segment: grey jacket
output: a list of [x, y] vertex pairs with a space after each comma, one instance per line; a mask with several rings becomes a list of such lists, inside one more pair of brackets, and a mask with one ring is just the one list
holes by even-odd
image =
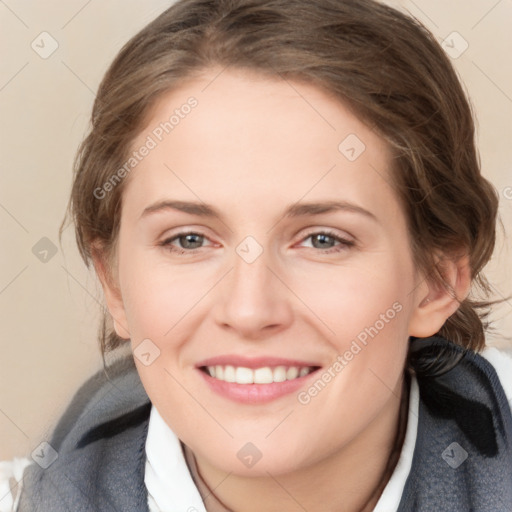
[[[418, 432], [411, 470], [397, 512], [512, 512], [512, 417], [509, 404], [494, 368], [482, 357], [438, 337], [414, 340], [411, 345], [410, 366], [417, 376], [420, 392]], [[50, 445], [57, 455], [47, 447], [41, 453], [41, 465], [33, 464], [25, 472], [19, 508], [19, 512], [148, 512], [147, 491], [144, 483], [145, 445], [151, 404], [141, 384], [132, 360], [123, 360], [89, 380], [77, 393], [55, 429]]]

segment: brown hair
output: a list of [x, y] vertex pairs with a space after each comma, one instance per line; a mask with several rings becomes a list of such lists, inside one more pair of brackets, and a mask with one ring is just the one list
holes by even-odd
[[[74, 221], [79, 250], [87, 265], [91, 262], [92, 242], [100, 242], [108, 256], [112, 254], [119, 228], [124, 179], [101, 198], [97, 192], [119, 169], [127, 159], [134, 138], [139, 133], [152, 106], [159, 97], [210, 66], [245, 68], [269, 76], [306, 82], [334, 94], [389, 143], [395, 155], [393, 182], [407, 217], [415, 262], [433, 281], [446, 287], [436, 255], [456, 257], [463, 253], [469, 255], [473, 284], [485, 300], [491, 287], [480, 273], [494, 249], [498, 196], [490, 183], [482, 177], [474, 137], [474, 124], [470, 105], [449, 60], [431, 33], [417, 21], [392, 8], [370, 0], [179, 0], [136, 35], [123, 47], [103, 78], [93, 108], [91, 129], [78, 151], [69, 211]], [[485, 345], [484, 333], [488, 302], [466, 298], [438, 333], [467, 348], [480, 349]], [[100, 335], [103, 352], [119, 346], [122, 341], [111, 327], [109, 315], [105, 315]]]

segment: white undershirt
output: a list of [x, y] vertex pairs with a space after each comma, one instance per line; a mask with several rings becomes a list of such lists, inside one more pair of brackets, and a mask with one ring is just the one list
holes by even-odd
[[[150, 416], [146, 448], [145, 484], [148, 491], [148, 503], [150, 512], [206, 512], [203, 502], [190, 473], [183, 454], [179, 440], [161, 417], [156, 408], [152, 407]], [[419, 401], [419, 393], [416, 379], [412, 377], [409, 399], [409, 408], [407, 428], [401, 453], [396, 467], [373, 512], [395, 512], [400, 502], [406, 480], [410, 471], [417, 434]], [[23, 470], [33, 461], [27, 458], [0, 463], [0, 512], [11, 512], [16, 510], [17, 501], [11, 493], [10, 481], [17, 483], [16, 493], [19, 497]], [[494, 366], [509, 402], [512, 398], [512, 356], [495, 348], [486, 348], [481, 354]]]

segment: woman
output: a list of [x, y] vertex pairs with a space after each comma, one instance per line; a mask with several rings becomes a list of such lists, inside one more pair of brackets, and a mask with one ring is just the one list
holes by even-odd
[[510, 358], [485, 346], [485, 303], [475, 301], [469, 291], [489, 291], [481, 271], [493, 252], [497, 206], [496, 192], [480, 174], [470, 107], [448, 59], [431, 34], [418, 23], [395, 10], [370, 0], [215, 1], [180, 0], [125, 45], [102, 81], [94, 106], [91, 131], [79, 150], [70, 207], [80, 250], [87, 264], [93, 263], [104, 290], [108, 311], [101, 337], [104, 352], [130, 343], [134, 354], [91, 380], [79, 392], [58, 425], [41, 464], [32, 464], [24, 473], [18, 510], [184, 510], [461, 511], [504, 511], [512, 508], [512, 417], [506, 395], [510, 393]]

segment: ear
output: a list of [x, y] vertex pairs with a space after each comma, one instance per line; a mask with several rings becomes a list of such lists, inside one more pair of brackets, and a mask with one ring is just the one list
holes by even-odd
[[91, 255], [96, 273], [100, 281], [103, 291], [109, 312], [113, 319], [114, 328], [118, 336], [123, 339], [130, 339], [130, 334], [127, 325], [127, 320], [124, 306], [116, 274], [116, 270], [109, 264], [105, 249], [97, 243], [93, 243], [91, 249]]
[[464, 299], [468, 296], [471, 286], [471, 271], [468, 257], [465, 255], [456, 259], [452, 259], [445, 257], [438, 258], [437, 266], [448, 287], [436, 283], [427, 276], [415, 291], [415, 307], [409, 325], [409, 336], [424, 338], [434, 335], [440, 330], [448, 318], [455, 313]]

